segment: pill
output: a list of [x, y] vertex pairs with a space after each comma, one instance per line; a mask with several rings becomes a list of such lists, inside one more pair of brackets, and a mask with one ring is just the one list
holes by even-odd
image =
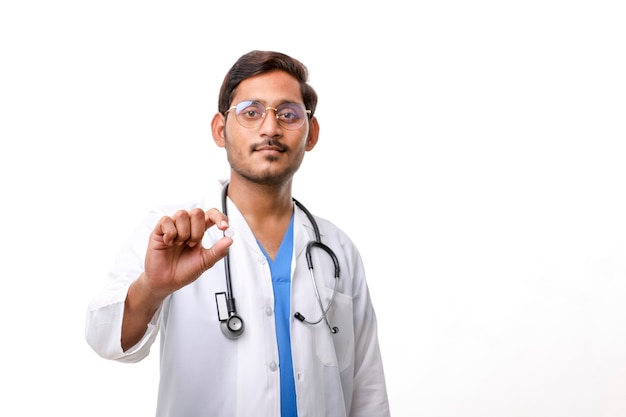
[[224, 232], [224, 236], [229, 237], [233, 237], [234, 235], [234, 231], [233, 229], [229, 227]]

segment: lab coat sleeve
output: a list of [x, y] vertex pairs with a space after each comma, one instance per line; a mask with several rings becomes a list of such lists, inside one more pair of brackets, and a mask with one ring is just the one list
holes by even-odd
[[355, 347], [355, 355], [353, 389], [353, 394], [349, 417], [385, 417], [390, 415], [384, 372], [377, 331], [377, 320], [370, 296], [365, 277], [363, 262], [357, 250], [353, 247], [353, 255], [355, 260], [353, 266], [353, 296]]
[[143, 359], [149, 354], [150, 349], [156, 338], [158, 333], [161, 311], [161, 307], [153, 316], [143, 337], [136, 345], [124, 352], [121, 346], [121, 331], [125, 299], [130, 285], [144, 271], [144, 259], [149, 236], [155, 223], [163, 214], [153, 210], [132, 234], [120, 251], [113, 268], [108, 275], [103, 290], [89, 303], [86, 316], [85, 333], [86, 340], [95, 352], [103, 358], [123, 362], [137, 362]]

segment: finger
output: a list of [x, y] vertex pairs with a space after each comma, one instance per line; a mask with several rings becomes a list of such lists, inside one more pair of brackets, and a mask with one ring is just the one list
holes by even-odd
[[214, 208], [211, 208], [205, 212], [205, 225], [206, 229], [210, 228], [211, 226], [216, 225], [222, 231], [227, 229], [229, 225], [227, 216], [220, 211]]
[[192, 209], [189, 213], [190, 219], [190, 234], [189, 238], [186, 242], [188, 246], [192, 247], [196, 245], [202, 241], [205, 231], [205, 213], [201, 208]]
[[212, 246], [203, 250], [203, 266], [205, 271], [210, 268], [216, 263], [227, 255], [229, 249], [233, 242], [233, 239], [229, 237], [222, 237]]
[[176, 236], [174, 240], [174, 244], [180, 245], [188, 241], [191, 235], [191, 221], [189, 212], [182, 210], [178, 210], [172, 217], [176, 230]]
[[159, 221], [154, 230], [155, 235], [160, 238], [164, 244], [169, 246], [176, 238], [177, 234], [177, 230], [174, 222], [171, 217], [163, 216]]

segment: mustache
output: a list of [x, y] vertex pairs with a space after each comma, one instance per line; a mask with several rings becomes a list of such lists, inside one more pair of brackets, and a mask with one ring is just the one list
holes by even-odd
[[289, 147], [281, 142], [275, 138], [266, 138], [262, 141], [251, 145], [251, 150], [256, 150], [266, 148], [271, 148], [283, 152], [289, 149]]

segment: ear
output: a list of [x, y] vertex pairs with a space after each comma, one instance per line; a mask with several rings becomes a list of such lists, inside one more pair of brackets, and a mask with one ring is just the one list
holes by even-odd
[[225, 127], [225, 116], [219, 112], [214, 115], [211, 124], [212, 135], [215, 142], [219, 147], [225, 147], [225, 139], [224, 135]]
[[319, 125], [318, 121], [316, 117], [312, 117], [309, 123], [309, 131], [306, 144], [306, 151], [312, 150], [315, 146], [318, 140], [319, 136]]

